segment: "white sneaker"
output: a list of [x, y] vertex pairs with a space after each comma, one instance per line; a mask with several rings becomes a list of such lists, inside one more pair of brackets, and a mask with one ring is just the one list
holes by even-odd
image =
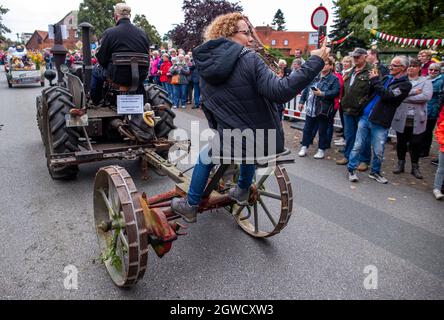
[[434, 195], [436, 200], [440, 200], [444, 199], [444, 196], [441, 191], [442, 190], [434, 189], [433, 192]]
[[324, 159], [325, 155], [325, 154], [324, 150], [320, 149], [319, 148], [317, 152], [314, 156], [315, 159]]
[[334, 142], [336, 146], [345, 146], [346, 144], [346, 142], [344, 138], [340, 138], [340, 139], [334, 141], [336, 142]]
[[306, 155], [307, 149], [308, 148], [304, 146], [302, 147], [301, 147], [300, 151], [298, 155], [300, 156], [298, 157], [305, 157]]
[[349, 181], [355, 183], [359, 181], [359, 179], [357, 175], [354, 171], [350, 171], [352, 172], [349, 172], [348, 177], [349, 177]]
[[176, 106], [171, 107], [174, 109], [178, 109], [178, 107]]

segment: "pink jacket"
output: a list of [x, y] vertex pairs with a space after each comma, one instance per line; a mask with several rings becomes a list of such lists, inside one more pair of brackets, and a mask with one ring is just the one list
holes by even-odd
[[162, 58], [158, 57], [155, 59], [151, 59], [150, 71], [150, 75], [153, 76], [158, 76], [158, 66], [161, 59]]

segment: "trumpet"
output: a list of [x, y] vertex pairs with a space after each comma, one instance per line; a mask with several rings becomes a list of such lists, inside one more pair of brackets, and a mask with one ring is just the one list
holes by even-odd
[[254, 40], [252, 48], [265, 63], [269, 66], [271, 70], [277, 74], [279, 74], [281, 71], [278, 63], [278, 59], [268, 52], [267, 48], [266, 47], [262, 42], [256, 32], [254, 27], [251, 23], [248, 17], [244, 16], [244, 18], [250, 30], [252, 37]]

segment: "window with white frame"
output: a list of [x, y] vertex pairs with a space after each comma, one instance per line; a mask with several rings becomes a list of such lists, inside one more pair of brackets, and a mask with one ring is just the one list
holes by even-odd
[[288, 46], [289, 45], [289, 41], [288, 40], [284, 40], [284, 46]]
[[272, 40], [271, 43], [272, 46], [276, 46], [276, 40]]

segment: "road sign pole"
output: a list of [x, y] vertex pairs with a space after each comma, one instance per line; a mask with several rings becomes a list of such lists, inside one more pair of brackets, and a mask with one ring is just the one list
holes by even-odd
[[319, 25], [318, 32], [318, 43], [317, 48], [320, 49], [327, 35], [327, 27], [324, 25], [320, 26]]

